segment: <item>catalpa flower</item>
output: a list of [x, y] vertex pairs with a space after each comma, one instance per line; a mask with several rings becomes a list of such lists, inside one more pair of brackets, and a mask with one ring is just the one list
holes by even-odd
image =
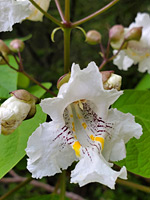
[[[5, 31], [12, 31], [12, 27], [15, 23], [19, 23], [23, 21], [24, 19], [28, 19], [34, 21], [42, 21], [43, 15], [43, 14], [32, 5], [29, 0], [0, 0], [0, 32]], [[50, 0], [35, 0], [36, 3], [46, 11], [47, 11], [50, 3]]]
[[115, 89], [108, 90], [104, 90], [102, 80], [102, 76], [94, 62], [91, 62], [88, 67], [82, 70], [80, 69], [79, 65], [73, 64], [71, 70], [71, 76], [68, 82], [61, 86], [57, 97], [45, 99], [40, 104], [44, 112], [48, 114], [52, 118], [51, 122], [41, 124], [29, 138], [26, 151], [29, 158], [27, 169], [31, 172], [33, 177], [37, 178], [41, 178], [44, 176], [51, 176], [69, 167], [74, 161], [78, 161], [75, 168], [71, 173], [71, 183], [77, 183], [81, 186], [91, 182], [99, 182], [113, 189], [117, 178], [119, 177], [125, 179], [127, 178], [126, 168], [122, 167], [121, 171], [116, 171], [111, 168], [113, 165], [110, 161], [117, 161], [126, 157], [125, 143], [127, 143], [130, 138], [134, 137], [138, 139], [142, 133], [142, 127], [134, 121], [134, 117], [130, 114], [124, 114], [116, 109], [109, 109], [110, 105], [114, 103], [122, 93], [122, 92]]
[[133, 40], [129, 41], [126, 49], [120, 51], [120, 52], [118, 55], [114, 60], [114, 64], [117, 65], [119, 69], [128, 70], [129, 66], [130, 67], [134, 64], [138, 64], [138, 70], [141, 72], [149, 71], [147, 72], [150, 73], [150, 37], [149, 39], [150, 31], [150, 18], [149, 14], [145, 13], [138, 13], [136, 19], [135, 17], [135, 22], [130, 25], [129, 28], [125, 29], [125, 32], [127, 32], [133, 28], [136, 27], [143, 27], [142, 31], [142, 35], [140, 40], [139, 41], [135, 41]]

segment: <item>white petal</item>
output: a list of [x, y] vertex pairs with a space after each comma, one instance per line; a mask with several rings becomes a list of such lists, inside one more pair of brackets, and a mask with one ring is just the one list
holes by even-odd
[[73, 171], [72, 170], [71, 177], [71, 183], [79, 183], [80, 186], [82, 186], [88, 183], [94, 182], [98, 182], [103, 184], [106, 185], [112, 189], [114, 189], [115, 182], [118, 177], [125, 179], [128, 177], [126, 177], [127, 175], [126, 168], [124, 167], [118, 172], [114, 171], [110, 166], [110, 163], [106, 162], [103, 157], [102, 155], [98, 155], [97, 153], [93, 151], [88, 149], [89, 153], [90, 153], [90, 157], [86, 154], [78, 163]]
[[138, 70], [141, 72], [149, 71], [147, 72], [150, 73], [150, 57], [149, 57], [145, 59], [139, 63]]
[[0, 0], [0, 32], [5, 31], [12, 31], [12, 27], [15, 23], [19, 23], [28, 16], [29, 16], [30, 12], [29, 7], [29, 1], [25, 0], [26, 1], [20, 1], [6, 0]]
[[109, 111], [108, 120], [109, 121], [114, 124], [113, 134], [112, 132], [111, 139], [105, 140], [105, 143], [104, 148], [102, 153], [104, 156], [106, 160], [117, 161], [122, 159], [125, 158], [126, 154], [125, 149], [125, 145], [132, 137], [136, 137], [134, 138], [139, 139], [142, 134], [142, 126], [135, 122], [134, 116], [129, 113], [125, 114], [121, 112], [116, 109], [112, 109]]
[[68, 83], [62, 85], [59, 92], [58, 97], [54, 98], [51, 98], [43, 100], [40, 105], [45, 113], [49, 114], [54, 121], [63, 121], [63, 113], [65, 108], [70, 104], [75, 101], [84, 99], [89, 100], [95, 104], [96, 106], [96, 112], [105, 118], [105, 115], [107, 115], [107, 110], [112, 103], [115, 102], [122, 93], [121, 90], [119, 93], [118, 91], [114, 89], [110, 90], [104, 90], [102, 82], [102, 76], [98, 68], [94, 62], [91, 62], [88, 66], [88, 67], [82, 70], [80, 70], [79, 65], [77, 65], [73, 64], [71, 71], [71, 77]]
[[[121, 50], [119, 54], [117, 56], [113, 61], [114, 64], [117, 65], [120, 70], [124, 70], [127, 71], [129, 67], [131, 67], [134, 62], [131, 58], [128, 57], [124, 50]], [[115, 50], [114, 53], [116, 52]]]
[[67, 167], [71, 165], [74, 160], [76, 160], [76, 158], [75, 154], [70, 145], [68, 145], [66, 140], [65, 138], [67, 134], [68, 136], [68, 132], [63, 129], [61, 125], [56, 125], [55, 123], [51, 122], [49, 123], [45, 123], [41, 124], [39, 128], [37, 128], [35, 132], [30, 136], [26, 150], [28, 156], [29, 156], [27, 169], [31, 172], [33, 177], [37, 178], [41, 178], [44, 176], [51, 176], [57, 173], [61, 173], [61, 169], [67, 169]]
[[[30, 8], [32, 13], [31, 13], [27, 19], [34, 21], [42, 21], [43, 19], [43, 13], [42, 13], [36, 8], [31, 3]], [[35, 1], [43, 10], [47, 12], [48, 8], [49, 8], [50, 2], [52, 0], [35, 0]]]
[[141, 27], [145, 28], [149, 27], [150, 23], [150, 17], [148, 13], [138, 13], [135, 19], [135, 22], [131, 23], [133, 24], [130, 24], [129, 28], [138, 27], [143, 26]]

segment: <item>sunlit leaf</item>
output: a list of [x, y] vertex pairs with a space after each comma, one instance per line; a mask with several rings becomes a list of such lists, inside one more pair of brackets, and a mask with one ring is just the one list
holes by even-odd
[[[4, 99], [9, 97], [10, 96], [9, 93], [10, 92], [17, 89], [17, 81], [18, 73], [6, 65], [0, 65], [0, 98], [4, 98]], [[9, 60], [10, 64], [14, 67], [17, 68], [17, 65], [14, 58], [11, 56], [10, 55]]]
[[113, 107], [114, 107], [121, 111], [125, 113], [129, 112], [135, 116], [135, 118], [136, 122], [141, 124], [143, 129], [143, 134], [140, 138], [139, 140], [138, 140], [134, 138], [129, 141], [127, 145], [127, 154], [126, 159], [125, 159], [117, 164], [121, 165], [125, 165], [129, 171], [145, 177], [150, 177], [150, 160], [149, 156], [150, 148], [150, 91], [149, 91], [128, 90], [124, 92], [124, 94], [114, 103]]

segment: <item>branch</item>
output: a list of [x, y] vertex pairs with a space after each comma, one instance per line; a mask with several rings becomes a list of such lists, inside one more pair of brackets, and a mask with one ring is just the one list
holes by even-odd
[[[12, 170], [8, 173], [12, 176], [14, 177], [10, 178], [2, 178], [0, 181], [2, 183], [18, 183], [23, 182], [27, 179], [24, 177], [22, 177], [17, 174]], [[29, 183], [32, 185], [36, 187], [45, 189], [46, 191], [51, 193], [54, 192], [55, 189], [56, 188], [48, 184], [34, 180], [33, 180]], [[67, 192], [65, 193], [66, 197], [71, 198], [73, 200], [86, 200], [80, 196], [79, 195], [72, 192]], [[58, 190], [57, 193], [60, 194], [60, 190]]]
[[114, 0], [101, 9], [86, 17], [76, 22], [72, 23], [72, 27], [71, 25], [72, 28], [80, 25], [88, 21], [101, 14], [106, 11], [118, 2], [120, 0]]

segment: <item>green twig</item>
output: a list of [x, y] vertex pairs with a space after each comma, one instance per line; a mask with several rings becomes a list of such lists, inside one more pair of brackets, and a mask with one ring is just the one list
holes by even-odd
[[70, 70], [70, 39], [71, 29], [69, 28], [64, 28], [64, 73], [68, 73]]
[[7, 193], [0, 197], [0, 200], [3, 200], [10, 196], [21, 188], [23, 187], [32, 180], [32, 177], [27, 178], [25, 181], [22, 182], [13, 189], [11, 190]]
[[65, 18], [66, 22], [68, 22], [69, 24], [70, 20], [70, 0], [65, 0]]
[[60, 200], [65, 200], [65, 196], [66, 186], [66, 171], [64, 170], [61, 175], [61, 187], [60, 196]]
[[65, 23], [65, 19], [64, 14], [61, 7], [59, 0], [55, 0], [55, 3], [56, 5], [61, 18], [62, 22]]
[[101, 9], [86, 17], [76, 22], [72, 23], [72, 28], [80, 25], [88, 21], [101, 14], [106, 11], [118, 2], [120, 0], [113, 0], [112, 2], [108, 4], [104, 7]]
[[121, 185], [136, 189], [147, 193], [150, 193], [150, 187], [144, 186], [139, 184], [124, 180], [120, 179], [117, 179], [117, 183]]
[[45, 17], [46, 17], [56, 24], [61, 27], [63, 26], [60, 21], [55, 18], [46, 12], [33, 0], [29, 0], [39, 11], [45, 15]]

